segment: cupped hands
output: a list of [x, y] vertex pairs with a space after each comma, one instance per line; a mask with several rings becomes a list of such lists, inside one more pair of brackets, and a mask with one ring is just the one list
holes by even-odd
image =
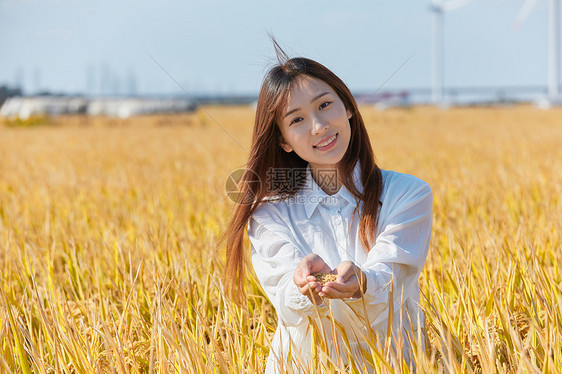
[[[366, 291], [366, 278], [364, 272], [355, 264], [351, 261], [343, 261], [333, 270], [327, 265], [321, 257], [315, 254], [310, 254], [302, 259], [296, 268], [293, 279], [299, 290], [302, 294], [307, 296], [314, 304], [319, 305], [323, 302], [323, 298], [337, 299], [360, 298]], [[322, 284], [316, 280], [315, 273], [329, 273], [337, 275], [336, 281]]]

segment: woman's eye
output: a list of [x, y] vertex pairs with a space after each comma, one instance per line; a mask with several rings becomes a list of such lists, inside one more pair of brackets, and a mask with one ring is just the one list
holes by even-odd
[[321, 104], [320, 107], [322, 109], [330, 105], [332, 103], [328, 102], [325, 102]]
[[294, 119], [293, 119], [290, 124], [291, 125], [299, 122], [303, 120], [302, 117], [298, 117]]

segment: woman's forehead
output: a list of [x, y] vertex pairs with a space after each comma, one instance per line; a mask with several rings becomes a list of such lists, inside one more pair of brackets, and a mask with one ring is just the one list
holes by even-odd
[[286, 109], [303, 100], [311, 100], [321, 94], [326, 93], [334, 94], [335, 92], [331, 86], [322, 80], [317, 78], [305, 75], [301, 75], [293, 81], [288, 91], [284, 105]]

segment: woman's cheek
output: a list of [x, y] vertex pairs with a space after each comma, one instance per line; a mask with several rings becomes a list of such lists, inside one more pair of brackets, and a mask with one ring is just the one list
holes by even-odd
[[345, 111], [342, 112], [341, 110], [334, 110], [329, 114], [329, 118], [327, 118], [331, 121], [338, 120], [344, 117], [345, 115]]

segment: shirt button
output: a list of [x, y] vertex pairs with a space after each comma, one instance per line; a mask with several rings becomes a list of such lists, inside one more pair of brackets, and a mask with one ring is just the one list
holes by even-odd
[[336, 217], [336, 222], [339, 226], [340, 225], [342, 224], [342, 220], [341, 217]]

